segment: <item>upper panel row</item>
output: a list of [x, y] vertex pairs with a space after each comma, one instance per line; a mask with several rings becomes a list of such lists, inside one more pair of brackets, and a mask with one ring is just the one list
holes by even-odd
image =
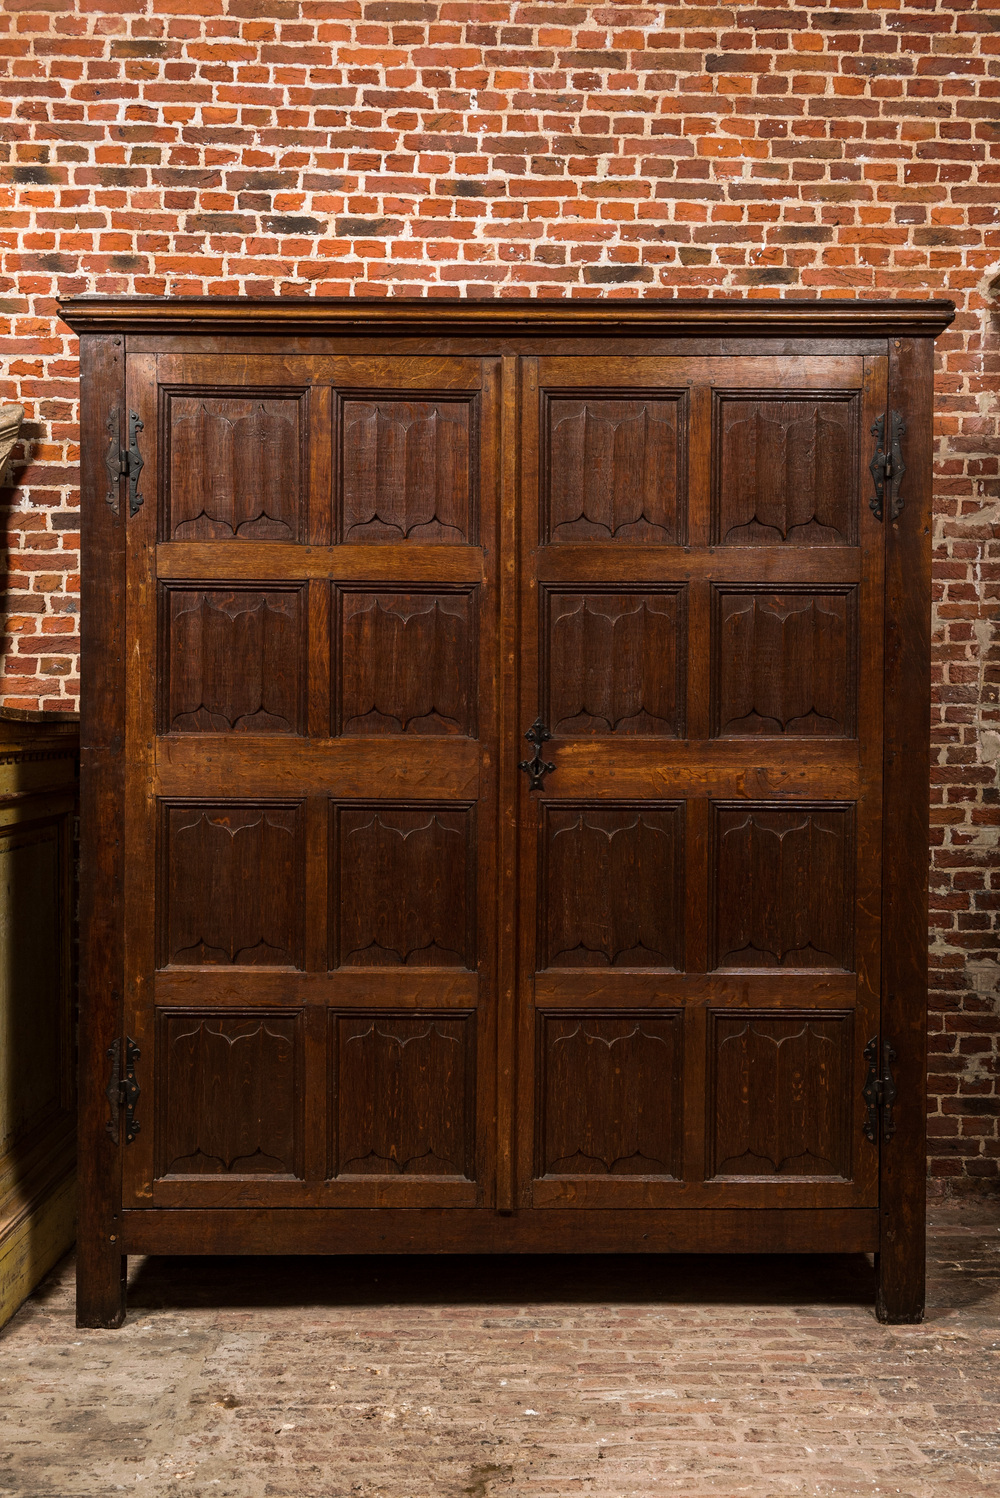
[[[711, 541], [723, 545], [856, 545], [861, 397], [859, 390], [712, 392]], [[686, 389], [541, 393], [539, 535], [541, 542], [686, 543], [691, 393]], [[333, 410], [332, 489], [335, 540], [343, 543], [479, 543], [479, 392], [390, 391], [335, 398]], [[306, 526], [309, 447], [309, 390], [221, 393], [191, 387], [164, 391], [165, 483], [160, 536], [172, 541], [297, 541], [309, 539]]]

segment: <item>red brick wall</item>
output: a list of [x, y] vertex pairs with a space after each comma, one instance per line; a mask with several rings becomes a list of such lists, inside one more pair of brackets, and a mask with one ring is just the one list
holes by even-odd
[[159, 0], [142, 10], [128, 0], [4, 0], [0, 22], [0, 321], [0, 397], [27, 404], [26, 439], [3, 499], [10, 548], [4, 691], [8, 705], [73, 708], [77, 690], [76, 342], [55, 319], [56, 297], [70, 293], [553, 296], [952, 296], [960, 309], [953, 330], [938, 343], [937, 578], [932, 942], [932, 1172], [961, 1184], [998, 1180], [998, 974], [994, 915], [999, 902], [1000, 650], [991, 642], [997, 585], [997, 337], [989, 318], [1000, 286], [1000, 15], [992, 0], [900, 0], [741, 7], [379, 0]]

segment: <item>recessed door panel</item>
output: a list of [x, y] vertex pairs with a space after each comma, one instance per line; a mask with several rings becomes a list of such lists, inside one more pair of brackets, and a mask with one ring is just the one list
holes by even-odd
[[533, 1088], [534, 1118], [521, 1108], [518, 1199], [523, 1207], [645, 1206], [864, 1205], [874, 1202], [877, 1153], [863, 1133], [863, 1046], [878, 1030], [878, 892], [881, 754], [882, 529], [867, 506], [861, 436], [884, 407], [885, 361], [811, 359], [807, 367], [776, 359], [526, 358], [522, 374], [521, 727], [538, 747], [520, 778], [522, 878], [519, 1086]]
[[170, 1206], [476, 1206], [493, 1190], [495, 1086], [497, 619], [498, 361], [475, 358], [166, 355], [131, 360], [131, 406], [143, 420], [145, 502], [130, 521], [129, 759], [132, 833], [127, 919], [133, 984], [125, 1024], [140, 1053], [139, 1129], [126, 1157], [125, 1201]]

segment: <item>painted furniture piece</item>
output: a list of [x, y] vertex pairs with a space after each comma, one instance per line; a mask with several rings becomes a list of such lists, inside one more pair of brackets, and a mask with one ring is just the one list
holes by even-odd
[[416, 302], [78, 299], [62, 315], [81, 336], [84, 542], [82, 1177], [79, 1314], [82, 1325], [119, 1324], [128, 1253], [866, 1251], [878, 1254], [878, 1315], [903, 1322], [922, 1315], [932, 344], [954, 315], [944, 302]]
[[71, 1247], [75, 1234], [75, 1159], [76, 1125], [73, 984], [74, 853], [78, 774], [78, 723], [58, 715], [0, 712], [0, 1325], [4, 1324], [53, 1265]]

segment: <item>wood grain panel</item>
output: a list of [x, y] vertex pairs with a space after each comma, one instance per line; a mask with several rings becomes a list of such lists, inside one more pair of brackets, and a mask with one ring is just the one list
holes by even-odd
[[407, 399], [383, 392], [366, 400], [352, 396], [338, 402], [341, 457], [341, 488], [338, 539], [355, 544], [386, 542], [428, 542], [442, 544], [470, 544], [478, 538], [474, 480], [478, 469], [477, 406], [474, 399], [426, 395]]
[[678, 1014], [575, 1014], [538, 1014], [538, 1080], [536, 1176], [671, 1177], [678, 1175], [681, 1066], [681, 1026]]
[[554, 734], [577, 736], [606, 735], [684, 737], [684, 677], [686, 660], [685, 597], [683, 588], [652, 591], [596, 589], [567, 592], [541, 588], [542, 619], [541, 660], [543, 718]]
[[407, 795], [430, 799], [475, 797], [479, 791], [480, 751], [476, 743], [456, 737], [426, 739], [417, 735], [308, 741], [291, 737], [250, 739], [246, 737], [206, 735], [160, 737], [156, 745], [156, 784], [160, 795], [168, 797], [265, 793], [278, 797], [323, 792], [345, 796], [397, 798]]
[[[683, 583], [724, 578], [728, 583], [845, 584], [858, 582], [861, 574], [861, 550], [852, 546], [828, 546], [814, 548], [760, 545], [747, 552], [733, 546], [720, 554], [715, 548], [616, 543], [614, 554], [614, 576], [621, 581], [635, 583]], [[565, 544], [542, 549], [537, 556], [535, 574], [540, 583], [582, 585], [607, 583], [609, 566], [608, 553], [593, 545]], [[180, 548], [160, 548], [172, 552]], [[289, 554], [294, 548], [281, 548]]]
[[293, 805], [183, 803], [161, 805], [158, 909], [160, 913], [160, 965], [173, 964], [302, 967], [304, 860], [301, 809]]
[[683, 824], [680, 804], [617, 804], [545, 805], [540, 823], [538, 946], [538, 969], [557, 967], [683, 968]]
[[422, 1015], [330, 1016], [330, 1089], [335, 1126], [331, 1142], [331, 1175], [438, 1176], [474, 1179], [475, 1016], [427, 1013]]
[[302, 545], [278, 542], [260, 542], [250, 548], [237, 542], [164, 542], [156, 547], [157, 576], [162, 579], [188, 580], [209, 577], [218, 582], [327, 579], [332, 581], [382, 583], [395, 587], [409, 583], [433, 582], [444, 585], [481, 583], [484, 578], [483, 551], [477, 546], [415, 545], [384, 543], [375, 548], [369, 545]]
[[234, 971], [219, 967], [195, 969], [181, 967], [159, 971], [155, 980], [156, 1005], [189, 1007], [199, 1003], [215, 1009], [237, 1006], [307, 1006], [344, 1009], [476, 1008], [478, 1002], [479, 974], [454, 968], [383, 967], [292, 973], [257, 968]]
[[710, 1025], [710, 1087], [708, 1101], [710, 1153], [709, 1175], [716, 1177], [773, 1178], [828, 1176], [849, 1179], [851, 1172], [849, 1081], [851, 1077], [852, 1016], [802, 1012], [798, 1014], [712, 1014]]
[[297, 1096], [297, 1072], [301, 1063], [297, 1015], [290, 1013], [159, 1012], [156, 1037], [157, 1176], [255, 1176], [286, 1177], [302, 1175], [301, 1100]]
[[712, 933], [713, 967], [825, 967], [849, 970], [853, 967], [854, 822], [852, 806], [815, 803], [790, 808], [764, 804], [732, 806], [718, 803], [712, 807], [712, 851], [714, 886]]
[[563, 798], [597, 797], [610, 800], [633, 797], [684, 799], [695, 797], [766, 799], [833, 797], [854, 800], [862, 783], [857, 744], [851, 741], [797, 739], [793, 743], [755, 738], [752, 755], [745, 741], [679, 741], [633, 737], [611, 737], [554, 741], [545, 744], [545, 758], [556, 767], [546, 781], [546, 790]]
[[419, 966], [476, 968], [474, 808], [437, 805], [402, 806], [377, 803], [332, 808], [333, 866], [331, 927], [336, 934], [330, 966], [368, 967]]
[[659, 392], [621, 397], [595, 391], [566, 397], [543, 392], [543, 457], [545, 480], [545, 540], [560, 542], [601, 541], [652, 541], [670, 543], [682, 538], [685, 454], [683, 395]]
[[306, 615], [303, 589], [292, 587], [251, 588], [168, 587], [162, 588], [161, 607], [162, 652], [160, 732], [207, 733], [295, 734], [304, 730]]
[[477, 598], [474, 590], [402, 592], [336, 589], [337, 655], [335, 694], [337, 705], [336, 732], [364, 736], [394, 734], [476, 736]]
[[857, 589], [817, 590], [800, 587], [779, 592], [718, 586], [713, 589], [713, 730], [716, 735], [853, 736], [857, 730]]
[[783, 544], [801, 546], [855, 543], [858, 533], [858, 463], [860, 398], [840, 392], [786, 392], [724, 393], [714, 393], [713, 540], [718, 544], [745, 546]]
[[677, 384], [717, 386], [727, 388], [787, 387], [793, 391], [814, 387], [824, 390], [857, 388], [861, 383], [861, 362], [857, 357], [800, 351], [793, 358], [760, 356], [743, 346], [721, 355], [686, 352], [677, 358], [631, 350], [627, 355], [609, 350], [605, 344], [594, 361], [548, 355], [539, 359], [539, 380], [545, 387], [593, 387], [595, 362], [599, 365], [601, 384], [632, 392], [633, 387], [652, 389]]
[[161, 391], [166, 452], [163, 538], [180, 541], [216, 540], [295, 541], [301, 532], [307, 392], [265, 390], [256, 393], [190, 389]]
[[853, 1009], [857, 994], [857, 981], [853, 974], [786, 970], [731, 973], [672, 972], [599, 969], [585, 971], [552, 969], [534, 977], [534, 1000], [541, 1009], [592, 1008], [699, 1008], [720, 1003], [732, 1008], [769, 1008], [804, 1007]]

